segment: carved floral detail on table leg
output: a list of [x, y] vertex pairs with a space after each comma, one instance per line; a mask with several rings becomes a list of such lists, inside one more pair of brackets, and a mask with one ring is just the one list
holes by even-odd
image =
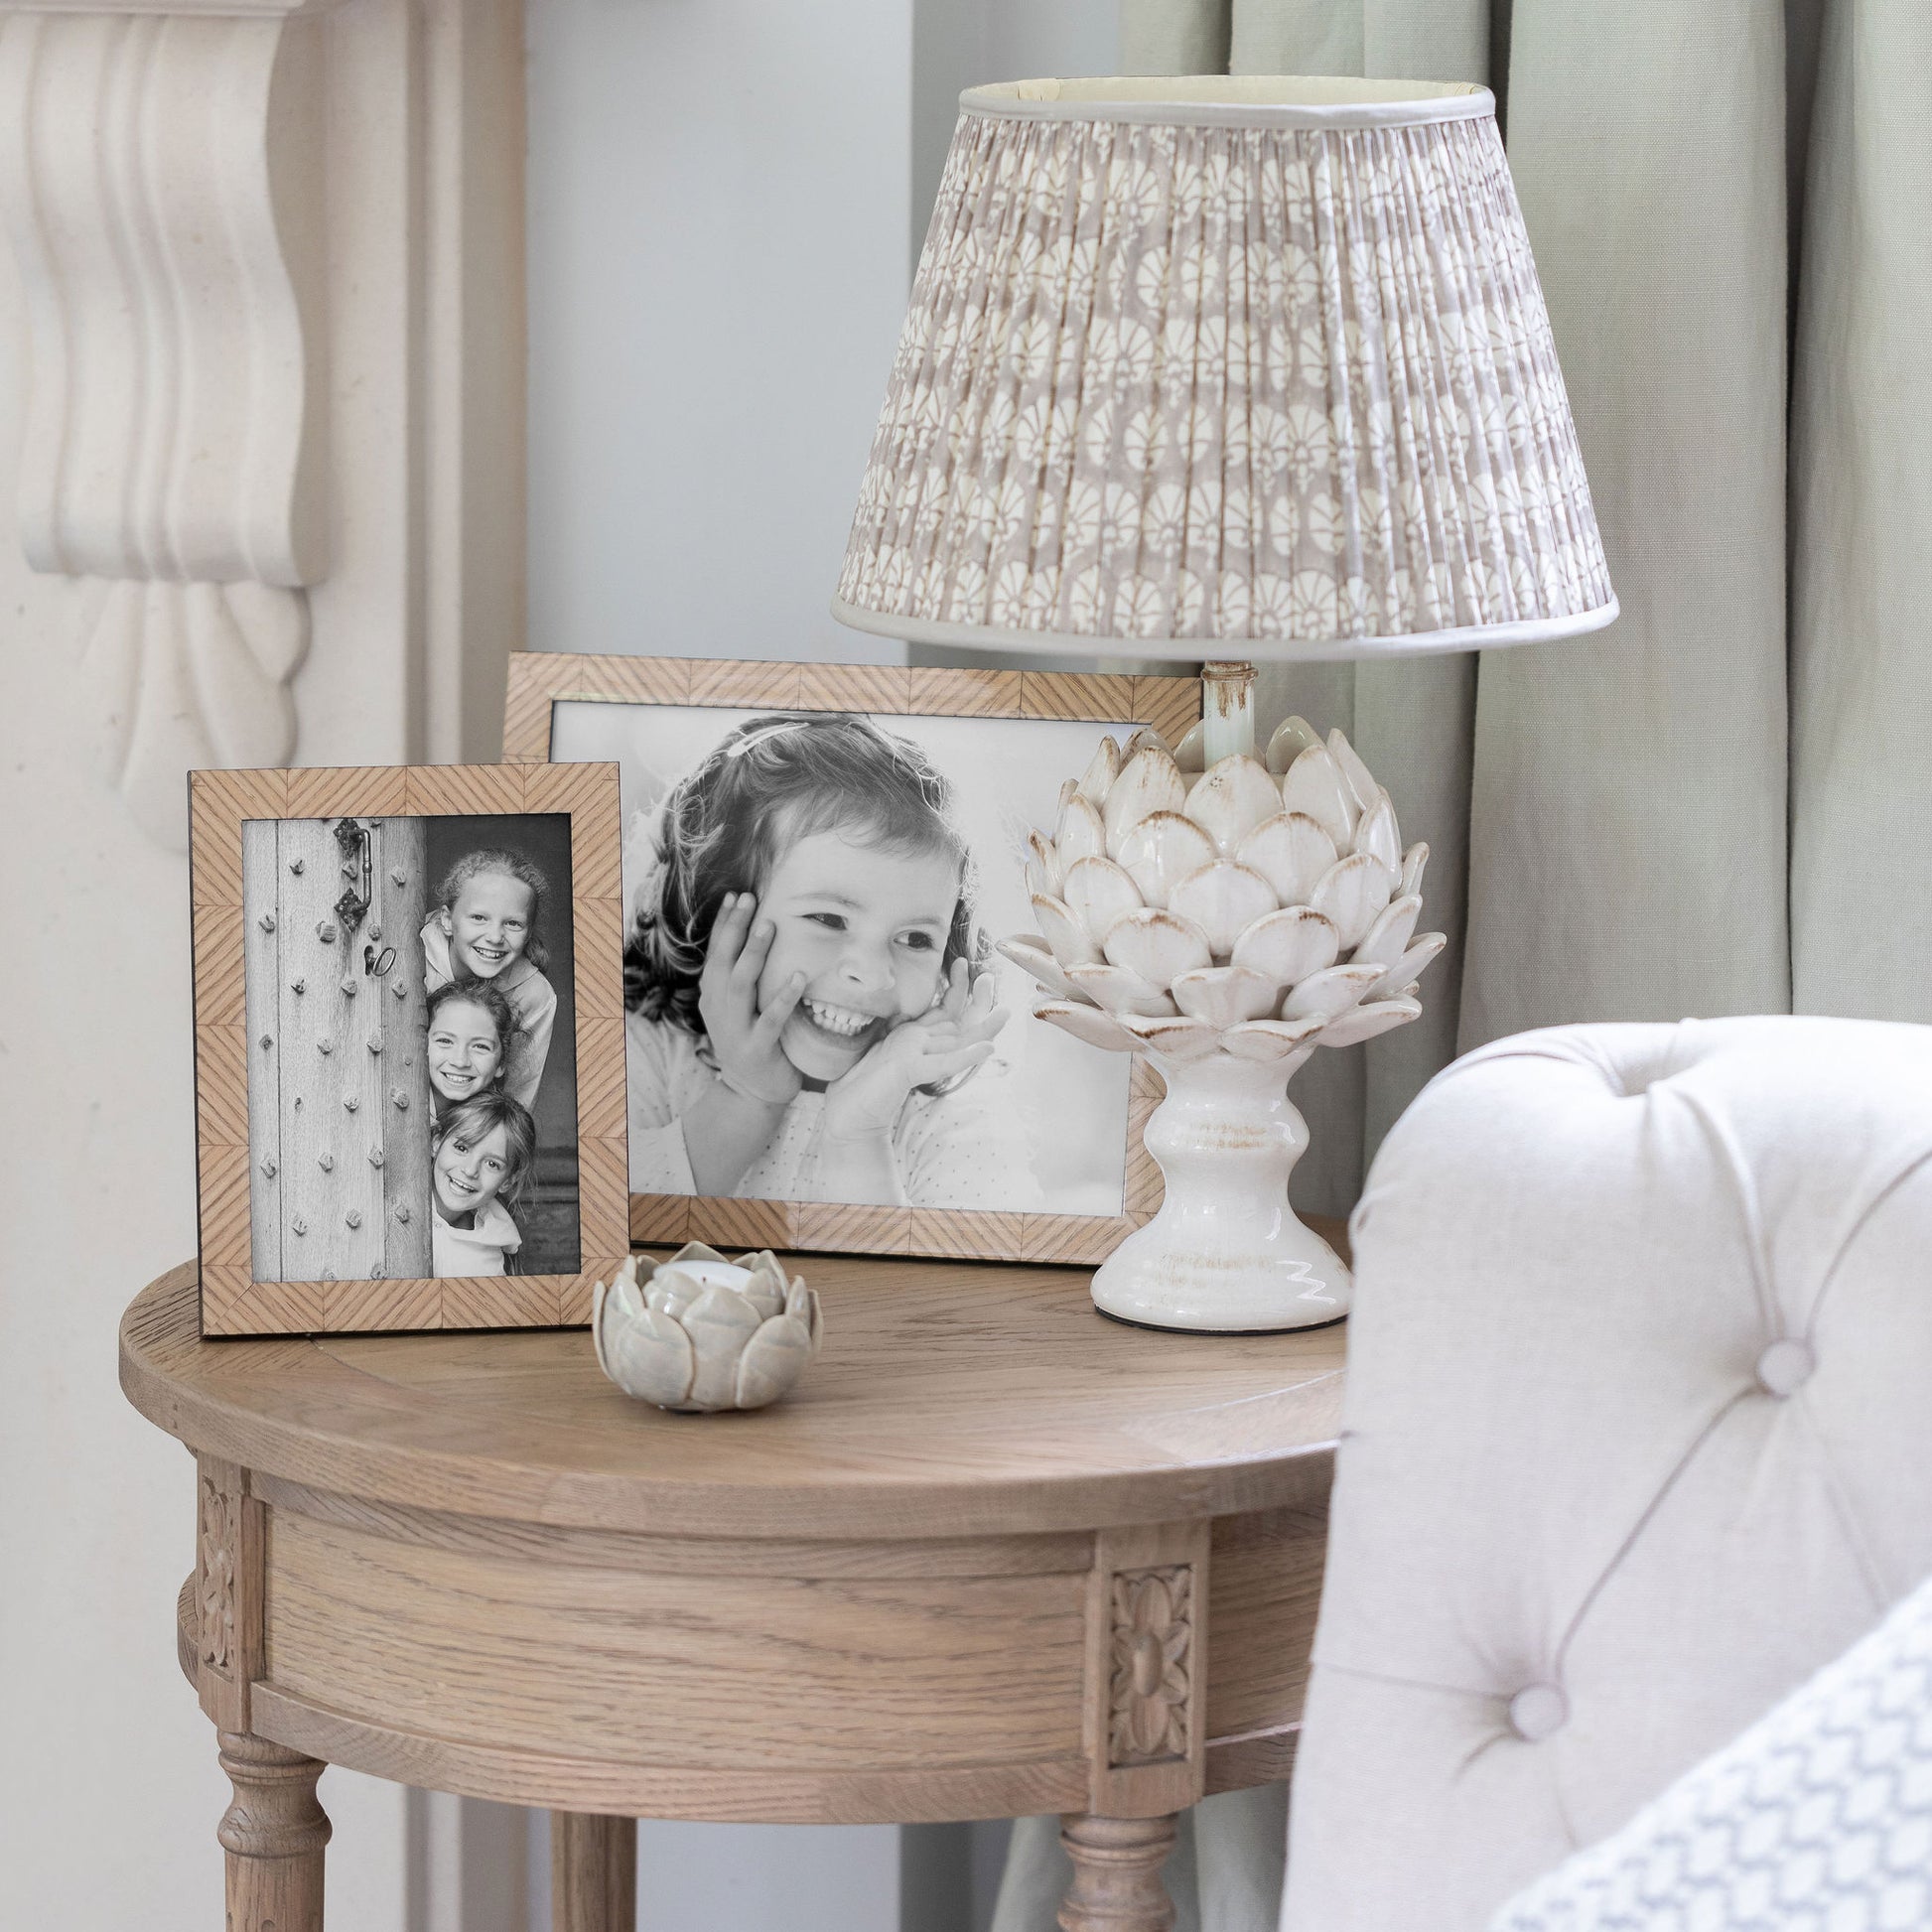
[[1186, 1756], [1192, 1676], [1193, 1566], [1174, 1565], [1117, 1574], [1112, 1583], [1112, 1653], [1109, 1762], [1116, 1767]]
[[225, 1673], [230, 1669], [235, 1637], [236, 1515], [235, 1500], [206, 1473], [200, 1479], [198, 1593], [201, 1628], [201, 1654], [204, 1665]]

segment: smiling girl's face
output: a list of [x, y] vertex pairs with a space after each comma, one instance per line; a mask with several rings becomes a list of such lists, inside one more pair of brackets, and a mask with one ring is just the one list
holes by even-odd
[[507, 1169], [507, 1135], [500, 1122], [476, 1138], [454, 1131], [446, 1133], [433, 1158], [432, 1178], [436, 1202], [445, 1221], [454, 1227], [474, 1227], [476, 1215], [497, 1196]]
[[958, 864], [941, 852], [904, 853], [859, 844], [837, 828], [800, 837], [773, 865], [759, 899], [758, 916], [772, 921], [775, 935], [759, 983], [759, 1005], [768, 1005], [795, 973], [805, 975], [805, 991], [779, 1038], [783, 1052], [805, 1077], [829, 1083], [848, 1071], [894, 1026], [927, 1012], [939, 991], [944, 953], [961, 887]]
[[446, 999], [431, 1016], [427, 1042], [429, 1073], [433, 1090], [445, 1100], [463, 1100], [492, 1085], [504, 1060], [504, 1045], [496, 1023], [488, 1011], [471, 999]]
[[441, 909], [441, 925], [450, 942], [453, 967], [458, 975], [493, 980], [523, 956], [528, 943], [536, 897], [526, 882], [501, 872], [480, 872], [465, 880], [451, 904]]

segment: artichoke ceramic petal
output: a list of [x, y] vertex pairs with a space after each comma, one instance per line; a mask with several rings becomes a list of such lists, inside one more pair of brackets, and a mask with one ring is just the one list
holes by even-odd
[[1351, 850], [1354, 830], [1360, 811], [1340, 766], [1326, 747], [1317, 744], [1301, 753], [1282, 778], [1281, 787], [1285, 809], [1313, 819], [1341, 851]]
[[1365, 811], [1375, 804], [1379, 789], [1366, 765], [1339, 729], [1330, 730], [1325, 746], [1340, 769], [1358, 807]]
[[1076, 1000], [1082, 997], [1080, 990], [1059, 966], [1050, 949], [1036, 934], [1011, 935], [998, 943], [998, 951], [1025, 970], [1055, 997]]
[[1078, 791], [1063, 807], [1055, 835], [1055, 847], [1063, 867], [1069, 868], [1081, 858], [1106, 855], [1106, 835], [1100, 811], [1086, 795]]
[[1096, 947], [1118, 919], [1142, 907], [1144, 901], [1130, 875], [1114, 861], [1103, 857], [1089, 857], [1075, 862], [1067, 871], [1062, 899]]
[[1385, 792], [1380, 792], [1363, 812], [1354, 834], [1354, 854], [1372, 857], [1388, 874], [1392, 885], [1399, 883], [1402, 859], [1397, 822], [1392, 803]]
[[1230, 963], [1269, 975], [1279, 988], [1289, 988], [1335, 963], [1339, 953], [1339, 936], [1333, 924], [1310, 905], [1286, 905], [1256, 920], [1237, 937]]
[[[1440, 935], [1415, 936], [1427, 846], [1402, 847], [1394, 805], [1341, 731], [1322, 737], [1296, 717], [1276, 730], [1265, 759], [1231, 756], [1187, 782], [1179, 759], [1151, 727], [1139, 730], [1125, 749], [1105, 740], [1081, 778], [1065, 786], [1055, 837], [1030, 834], [1026, 861], [1035, 878], [1059, 880], [1061, 893], [1033, 897], [1040, 934], [1014, 935], [1001, 949], [1035, 977], [1047, 1001], [1036, 1013], [1091, 1044], [1190, 1060], [1218, 1049], [1243, 1059], [1274, 1061], [1372, 1036], [1417, 1016], [1414, 981], [1443, 947]], [[1347, 1017], [1372, 1001], [1373, 1015]]]
[[1369, 990], [1366, 1000], [1373, 1001], [1411, 992], [1422, 972], [1447, 946], [1447, 936], [1439, 931], [1422, 935], [1384, 975]]
[[1283, 810], [1283, 793], [1261, 761], [1247, 755], [1224, 758], [1206, 771], [1187, 792], [1182, 813], [1215, 840], [1222, 852], [1232, 855], [1245, 836]]
[[1273, 733], [1268, 746], [1265, 760], [1270, 771], [1279, 777], [1284, 774], [1302, 752], [1323, 742], [1307, 721], [1299, 716], [1291, 716]]
[[1373, 961], [1387, 968], [1400, 959], [1408, 946], [1421, 910], [1421, 896], [1409, 896], [1392, 901], [1377, 917], [1362, 940], [1354, 956], [1358, 964]]
[[1049, 1001], [1035, 1009], [1035, 1017], [1056, 1026], [1076, 1038], [1108, 1050], [1136, 1051], [1141, 1042], [1123, 1028], [1122, 1022], [1096, 1006], [1074, 1001]]
[[1036, 895], [1032, 901], [1035, 918], [1048, 947], [1062, 969], [1077, 964], [1091, 963], [1100, 957], [1100, 949], [1088, 933], [1083, 923], [1063, 900]]
[[1285, 811], [1263, 822], [1246, 835], [1236, 849], [1237, 862], [1260, 874], [1274, 888], [1280, 905], [1308, 904], [1314, 886], [1337, 861], [1339, 853], [1333, 838], [1314, 818], [1301, 812]]
[[1238, 965], [1196, 970], [1175, 980], [1172, 995], [1181, 1012], [1223, 1031], [1248, 1021], [1269, 1017], [1279, 997], [1273, 981], [1265, 974]]
[[1215, 861], [1218, 852], [1211, 837], [1176, 809], [1162, 809], [1136, 822], [1123, 834], [1117, 860], [1132, 879], [1146, 905], [1165, 909], [1174, 885]]
[[820, 1345], [824, 1325], [816, 1296], [765, 1250], [734, 1262], [702, 1243], [689, 1243], [663, 1264], [628, 1256], [610, 1285], [597, 1284], [593, 1302], [593, 1338], [600, 1366], [625, 1393], [670, 1410], [693, 1413], [763, 1407], [790, 1389]]
[[1059, 897], [1063, 882], [1064, 868], [1059, 859], [1054, 843], [1035, 830], [1030, 836], [1030, 865], [1037, 868], [1040, 884], [1034, 889], [1048, 897]]
[[1122, 749], [1112, 738], [1105, 738], [1097, 749], [1077, 787], [1080, 794], [1096, 805], [1104, 803], [1122, 764]]
[[1177, 813], [1185, 802], [1188, 786], [1167, 746], [1163, 745], [1146, 746], [1125, 763], [1105, 798], [1102, 817], [1108, 852], [1119, 858], [1124, 839], [1134, 828], [1155, 813]]
[[1194, 922], [1206, 935], [1211, 952], [1218, 961], [1227, 961], [1238, 938], [1253, 922], [1280, 907], [1273, 889], [1260, 875], [1236, 863], [1220, 862], [1205, 868], [1176, 886], [1170, 899], [1170, 912]]
[[1132, 1013], [1155, 1017], [1171, 1016], [1176, 1009], [1174, 1000], [1169, 993], [1129, 969], [1104, 963], [1072, 966], [1063, 977], [1072, 983], [1073, 998], [1095, 1001], [1110, 1014]]

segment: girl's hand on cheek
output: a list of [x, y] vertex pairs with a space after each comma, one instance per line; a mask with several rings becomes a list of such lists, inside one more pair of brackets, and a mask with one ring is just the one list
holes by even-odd
[[773, 1107], [783, 1107], [801, 1090], [802, 1078], [780, 1048], [779, 1037], [805, 989], [804, 975], [795, 973], [760, 1014], [758, 1003], [759, 982], [775, 936], [769, 920], [753, 924], [757, 901], [753, 894], [727, 895], [714, 923], [700, 980], [699, 1012], [724, 1083], [742, 1095]]
[[827, 1089], [825, 1132], [833, 1140], [875, 1139], [889, 1136], [907, 1095], [915, 1088], [948, 1078], [989, 1058], [994, 1048], [988, 1039], [961, 1043], [953, 1028], [913, 1022], [898, 1026], [874, 1047], [849, 1071]]
[[950, 1030], [959, 1043], [992, 1040], [1011, 1019], [1010, 1009], [994, 1005], [997, 994], [997, 974], [989, 970], [974, 976], [963, 958], [953, 963], [942, 997], [917, 1024], [936, 1031]]
[[967, 966], [956, 962], [943, 999], [925, 1015], [897, 1027], [827, 1091], [825, 1131], [832, 1140], [854, 1140], [889, 1136], [907, 1095], [914, 1089], [944, 1080], [984, 1062], [993, 1053], [993, 1037], [1007, 1022], [1008, 1012], [993, 1005], [993, 975], [984, 974], [970, 986]]

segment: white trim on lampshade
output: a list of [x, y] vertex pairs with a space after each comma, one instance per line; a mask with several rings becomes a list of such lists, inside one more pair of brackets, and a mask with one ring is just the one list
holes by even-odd
[[1486, 89], [1432, 83], [1214, 76], [1021, 82], [965, 93], [832, 608], [846, 623], [907, 640], [1053, 653], [1314, 659], [1475, 648], [1577, 635], [1610, 622], [1616, 612], [1549, 324]]
[[1047, 79], [986, 84], [965, 89], [958, 99], [962, 114], [1040, 121], [1073, 120], [1188, 126], [1232, 126], [1266, 128], [1330, 128], [1421, 125], [1436, 121], [1493, 116], [1495, 103], [1491, 90], [1479, 84], [1358, 79], [1344, 76], [1201, 75]]
[[[1222, 654], [1250, 662], [1317, 662], [1477, 650], [1573, 639], [1609, 626], [1621, 613], [1614, 594], [1604, 606], [1575, 616], [1496, 624], [1462, 626], [1416, 633], [1339, 637], [1322, 644], [1294, 643], [1285, 648], [1254, 638], [1173, 640], [1052, 632], [1053, 654], [1099, 658], [1148, 657], [1152, 643], [1229, 644]], [[1046, 647], [1041, 633], [1006, 626], [890, 617], [853, 606], [835, 596], [829, 606], [835, 619], [850, 627], [910, 642], [944, 647], [1036, 654]], [[1158, 655], [1200, 657], [1214, 653], [1196, 649], [1178, 652], [1165, 648]]]

